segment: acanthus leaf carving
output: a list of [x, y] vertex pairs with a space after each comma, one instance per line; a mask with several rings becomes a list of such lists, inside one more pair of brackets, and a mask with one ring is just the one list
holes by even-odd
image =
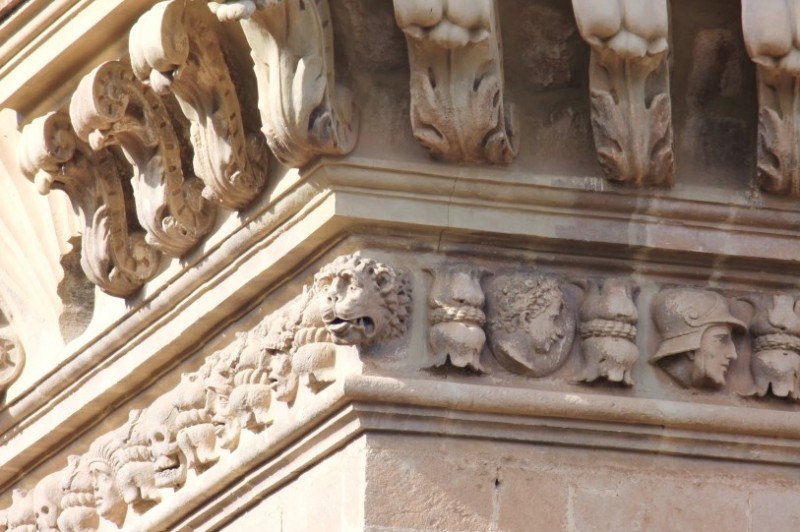
[[477, 0], [470, 2], [443, 0], [424, 2], [417, 0], [394, 0], [395, 19], [407, 38], [410, 65], [411, 119], [414, 137], [436, 157], [448, 161], [510, 163], [516, 156], [518, 145], [513, 113], [504, 101], [504, 83], [499, 25], [495, 0]]
[[74, 133], [67, 114], [56, 112], [36, 119], [24, 128], [19, 154], [20, 166], [25, 174], [35, 183], [40, 193], [46, 194], [53, 188], [63, 189], [83, 219], [81, 266], [88, 279], [109, 294], [122, 297], [128, 296], [137, 290], [156, 273], [160, 259], [158, 251], [145, 242], [145, 233], [133, 223], [133, 199], [121, 180], [126, 177], [122, 166], [110, 149], [102, 148], [94, 152]]
[[335, 83], [333, 49], [333, 33], [328, 0], [236, 0], [210, 4], [221, 21], [239, 20], [252, 51], [257, 79], [263, 132], [272, 151], [281, 162], [291, 167], [302, 167], [319, 155], [345, 155], [354, 148], [358, 134], [358, 115], [351, 91]]
[[215, 214], [214, 206], [201, 196], [203, 185], [183, 163], [181, 156], [182, 144], [165, 105], [157, 94], [137, 81], [130, 67], [118, 61], [107, 61], [83, 78], [72, 98], [70, 106], [71, 121], [79, 137], [87, 141], [94, 150], [117, 144], [121, 146], [126, 156], [134, 166], [133, 190], [139, 222], [146, 231], [146, 241], [168, 255], [180, 257], [198, 242], [212, 227]]
[[636, 342], [638, 311], [634, 300], [638, 291], [631, 281], [613, 278], [600, 280], [588, 279], [581, 284], [587, 293], [578, 313], [580, 318], [579, 330], [581, 338], [581, 350], [584, 363], [583, 381], [590, 382], [600, 379], [629, 386], [633, 386], [632, 369], [639, 357], [639, 352]]
[[445, 266], [433, 272], [434, 279], [428, 304], [430, 310], [429, 321], [428, 344], [432, 354], [432, 366], [439, 367], [444, 365], [449, 361], [454, 367], [467, 367], [479, 372], [485, 371], [480, 362], [480, 355], [485, 343], [486, 337], [483, 327], [487, 318], [482, 310], [486, 299], [481, 286], [481, 278], [487, 273], [479, 268], [459, 264]]
[[501, 365], [512, 372], [538, 377], [546, 376], [554, 372], [564, 364], [571, 351], [576, 326], [575, 311], [570, 300], [566, 297], [562, 283], [557, 279], [541, 275], [518, 273], [497, 276], [491, 279], [486, 292], [489, 342], [492, 353]]
[[674, 172], [673, 132], [671, 118], [668, 55], [669, 18], [666, 0], [573, 0], [573, 6], [580, 34], [592, 47], [590, 63], [590, 94], [594, 137], [599, 161], [608, 180], [628, 183], [634, 186], [672, 186]]
[[262, 132], [246, 130], [238, 97], [215, 26], [220, 25], [205, 3], [170, 0], [158, 3], [141, 17], [131, 29], [129, 47], [133, 71], [141, 81], [147, 83], [160, 95], [172, 91], [191, 125], [191, 140], [194, 147], [193, 165], [196, 174], [204, 183], [203, 196], [233, 210], [242, 209], [254, 199], [266, 183], [269, 152]]
[[796, 60], [800, 50], [797, 23], [800, 16], [800, 4], [795, 0], [781, 0], [767, 4], [752, 0], [742, 0], [742, 20], [745, 43], [748, 53], [757, 66], [759, 113], [757, 155], [757, 175], [761, 188], [769, 192], [794, 196], [800, 196], [800, 97], [800, 63]]

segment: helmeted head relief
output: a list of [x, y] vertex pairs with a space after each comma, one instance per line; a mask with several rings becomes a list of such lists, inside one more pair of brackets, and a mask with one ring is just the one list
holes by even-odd
[[656, 295], [652, 304], [654, 320], [661, 337], [661, 342], [657, 351], [651, 358], [651, 363], [667, 357], [696, 350], [700, 347], [702, 335], [711, 325], [726, 324], [742, 332], [746, 331], [746, 325], [730, 313], [727, 302], [723, 296], [711, 291], [688, 289], [666, 289]]

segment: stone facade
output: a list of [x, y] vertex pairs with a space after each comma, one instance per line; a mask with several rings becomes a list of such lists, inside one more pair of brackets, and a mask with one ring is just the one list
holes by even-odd
[[0, 530], [616, 530], [794, 530], [799, 524], [796, 445], [800, 442], [800, 310], [796, 271], [800, 224], [794, 27], [800, 8], [794, 1], [630, 0], [317, 0], [24, 1], [0, 3], [0, 134], [0, 385], [6, 397], [0, 413]]

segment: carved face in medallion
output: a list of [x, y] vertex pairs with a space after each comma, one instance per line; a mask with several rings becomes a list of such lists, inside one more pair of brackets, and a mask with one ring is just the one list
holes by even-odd
[[565, 321], [563, 315], [563, 309], [564, 305], [561, 297], [554, 297], [541, 312], [532, 316], [530, 312], [526, 313], [527, 330], [531, 338], [534, 350], [538, 353], [548, 353], [553, 346], [565, 336]]

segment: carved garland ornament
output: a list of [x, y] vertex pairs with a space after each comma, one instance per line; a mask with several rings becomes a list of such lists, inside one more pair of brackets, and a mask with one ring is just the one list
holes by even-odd
[[337, 346], [365, 347], [402, 336], [408, 329], [411, 306], [411, 289], [405, 276], [390, 266], [355, 254], [337, 258], [317, 273], [311, 286], [304, 287], [303, 293], [224, 348], [208, 356], [198, 371], [183, 374], [179, 385], [154, 400], [146, 409], [133, 411], [124, 425], [95, 439], [85, 456], [71, 456], [65, 469], [43, 478], [31, 493], [15, 490], [11, 507], [0, 513], [0, 529], [21, 530], [43, 530], [80, 531], [127, 527], [137, 517], [160, 501], [165, 489], [180, 490], [191, 471], [199, 474], [216, 463], [224, 450], [236, 450], [242, 431], [260, 432], [270, 425], [273, 400], [292, 404], [301, 381], [313, 392], [333, 382]]
[[166, 107], [158, 95], [137, 81], [130, 67], [118, 61], [110, 61], [101, 65], [82, 79], [71, 100], [70, 117], [78, 136], [86, 140], [95, 151], [114, 144], [120, 145], [135, 168], [132, 184], [139, 221], [147, 232], [146, 241], [171, 256], [181, 257], [211, 229], [215, 213], [213, 205], [201, 196], [203, 185], [184, 165], [181, 156], [182, 145]]
[[599, 161], [607, 178], [613, 181], [621, 181], [637, 187], [647, 185], [672, 186], [674, 169], [673, 136], [668, 62], [669, 44], [669, 18], [667, 0], [573, 0], [573, 6], [580, 35], [591, 45], [590, 74], [590, 90], [593, 133]]
[[47, 194], [51, 188], [61, 188], [67, 193], [83, 221], [81, 264], [87, 278], [109, 294], [122, 297], [130, 295], [155, 274], [160, 260], [160, 253], [145, 242], [145, 233], [135, 227], [131, 193], [121, 181], [127, 178], [120, 163], [109, 149], [102, 148], [95, 152], [77, 137], [69, 121], [69, 116], [63, 113], [51, 113], [35, 120], [23, 129], [23, 137], [19, 150], [20, 168], [35, 183], [40, 193]]
[[252, 51], [257, 79], [263, 131], [274, 154], [284, 164], [294, 167], [302, 167], [319, 155], [342, 155], [350, 152], [355, 145], [358, 134], [358, 117], [352, 93], [335, 82], [333, 50], [333, 33], [328, 0], [231, 0], [209, 4], [221, 21], [239, 20]]
[[395, 17], [400, 28], [406, 33], [411, 69], [411, 120], [414, 137], [436, 157], [448, 161], [510, 163], [517, 154], [517, 135], [511, 110], [504, 103], [504, 80], [496, 0], [394, 0]]
[[204, 3], [173, 0], [157, 4], [140, 18], [130, 31], [129, 46], [133, 71], [141, 81], [146, 82], [159, 94], [174, 93], [184, 113], [191, 123], [191, 140], [195, 149], [193, 165], [196, 174], [205, 184], [202, 196], [231, 209], [241, 209], [253, 200], [265, 185], [268, 166], [268, 150], [262, 134], [258, 131], [245, 131], [237, 90], [231, 78], [223, 51], [215, 30], [219, 23]]
[[759, 113], [757, 169], [761, 187], [766, 191], [795, 196], [800, 196], [800, 88], [800, 63], [797, 58], [800, 53], [800, 35], [797, 30], [800, 19], [800, 2], [793, 0], [781, 0], [765, 3], [759, 0], [742, 0], [742, 18], [745, 42], [748, 53], [757, 66]]

